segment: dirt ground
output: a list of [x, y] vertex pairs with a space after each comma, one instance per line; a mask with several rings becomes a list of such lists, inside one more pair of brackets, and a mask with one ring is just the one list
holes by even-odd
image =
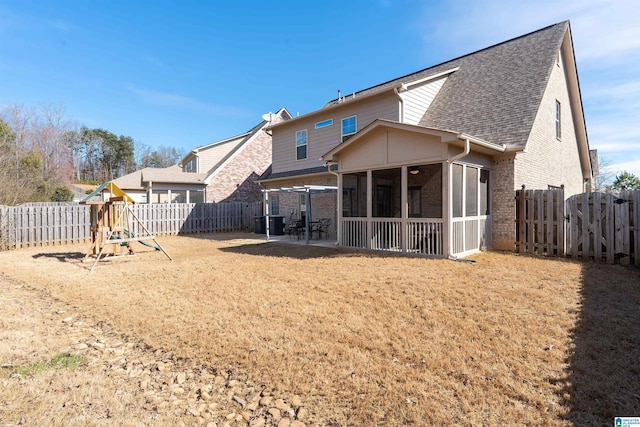
[[[257, 241], [250, 234], [161, 238], [173, 261], [148, 248], [136, 247], [136, 256], [102, 262], [90, 273], [90, 264], [80, 262], [87, 245], [43, 247], [0, 253], [0, 425], [160, 425], [257, 426], [366, 425], [501, 424], [558, 425], [608, 424], [615, 415], [640, 415], [640, 364], [640, 272], [634, 269], [494, 253], [476, 254], [474, 263], [420, 259]], [[60, 354], [81, 358], [78, 367], [51, 366], [46, 364]], [[35, 366], [46, 366], [40, 371], [28, 371]]]

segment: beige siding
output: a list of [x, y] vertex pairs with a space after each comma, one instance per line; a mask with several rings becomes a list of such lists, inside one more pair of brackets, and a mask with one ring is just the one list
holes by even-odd
[[446, 80], [446, 76], [440, 79], [413, 87], [405, 92], [400, 94], [404, 101], [404, 123], [417, 125], [420, 121], [431, 103], [439, 91]]
[[440, 142], [440, 137], [415, 133], [397, 129], [379, 128], [372, 131], [357, 141], [350, 145], [347, 149], [340, 153], [339, 164], [341, 172], [362, 170], [421, 163], [436, 162], [447, 158], [447, 145]]
[[[583, 191], [583, 181], [578, 150], [578, 146], [563, 63], [553, 65], [553, 70], [530, 134], [525, 151], [516, 155], [514, 169], [514, 189], [519, 189], [523, 184], [529, 189], [547, 189], [549, 185], [558, 187], [565, 185], [565, 198]], [[561, 140], [556, 139], [555, 128], [555, 108], [556, 100], [561, 102]], [[579, 104], [573, 107], [580, 108]]]
[[[292, 120], [286, 124], [273, 129], [273, 172], [275, 173], [323, 166], [320, 157], [341, 142], [341, 119], [357, 114], [357, 127], [358, 131], [378, 118], [399, 121], [399, 99], [393, 94], [386, 94], [358, 102], [346, 102], [344, 106], [332, 109], [325, 113], [315, 114], [311, 117]], [[308, 132], [307, 160], [296, 160], [295, 133], [306, 128]], [[319, 129], [315, 129], [315, 124], [328, 119], [333, 119], [333, 125]]]
[[221, 160], [239, 145], [247, 136], [243, 136], [226, 142], [214, 145], [199, 152], [199, 173], [205, 173], [209, 171]]

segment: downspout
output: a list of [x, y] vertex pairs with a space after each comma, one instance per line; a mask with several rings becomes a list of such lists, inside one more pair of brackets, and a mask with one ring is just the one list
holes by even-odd
[[[341, 232], [341, 221], [340, 214], [341, 206], [339, 194], [336, 194], [336, 246], [340, 240]], [[329, 173], [336, 176], [336, 186], [339, 186], [339, 174], [331, 170], [332, 165], [337, 164], [337, 163], [328, 160], [325, 164]], [[341, 190], [338, 188], [338, 192]]]
[[452, 254], [453, 240], [453, 235], [452, 231], [453, 227], [452, 214], [452, 191], [451, 187], [452, 173], [452, 166], [454, 162], [463, 158], [470, 153], [470, 139], [465, 137], [465, 146], [463, 151], [455, 156], [448, 159], [448, 174], [449, 178], [448, 205], [448, 240], [447, 257], [452, 260], [455, 256]]
[[394, 94], [396, 95], [400, 102], [400, 118], [399, 122], [404, 123], [404, 101], [398, 90], [398, 87], [395, 87], [394, 90]]

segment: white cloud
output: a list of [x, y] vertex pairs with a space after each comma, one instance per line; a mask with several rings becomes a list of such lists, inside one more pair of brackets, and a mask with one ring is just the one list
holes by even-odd
[[622, 162], [612, 163], [608, 168], [609, 171], [613, 172], [614, 175], [618, 175], [625, 171], [633, 174], [636, 176], [640, 177], [640, 158], [636, 159]]
[[[422, 35], [426, 44], [432, 46], [444, 46], [460, 55], [569, 19], [571, 23], [574, 43], [579, 62], [609, 59], [627, 61], [629, 54], [640, 50], [640, 26], [637, 22], [640, 11], [640, 2], [627, 0], [570, 0], [560, 2], [556, 0], [540, 0], [533, 2], [524, 2], [509, 0], [482, 0], [471, 2], [464, 0], [452, 0], [446, 4], [436, 17], [431, 6], [424, 7], [418, 18], [422, 25], [414, 27], [427, 30]], [[423, 25], [427, 21], [431, 25]]]
[[192, 98], [177, 94], [168, 93], [144, 89], [130, 85], [125, 88], [145, 102], [158, 106], [170, 107], [202, 112], [208, 114], [216, 116], [245, 116], [251, 114], [245, 109], [206, 102]]

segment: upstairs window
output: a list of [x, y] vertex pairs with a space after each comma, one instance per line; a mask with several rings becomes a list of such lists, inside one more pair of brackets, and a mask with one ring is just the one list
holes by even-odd
[[307, 158], [307, 129], [301, 130], [296, 132], [296, 160], [303, 160]]
[[315, 128], [318, 129], [326, 127], [333, 125], [333, 119], [329, 119], [317, 123], [315, 124]]
[[183, 166], [183, 172], [190, 173], [197, 173], [197, 162], [198, 158], [197, 157], [193, 157], [192, 159]]
[[357, 125], [357, 116], [353, 116], [342, 119], [342, 142], [343, 142], [350, 138], [354, 134], [356, 133]]
[[556, 100], [555, 107], [555, 127], [556, 137], [559, 141], [561, 138], [561, 106], [560, 102]]

